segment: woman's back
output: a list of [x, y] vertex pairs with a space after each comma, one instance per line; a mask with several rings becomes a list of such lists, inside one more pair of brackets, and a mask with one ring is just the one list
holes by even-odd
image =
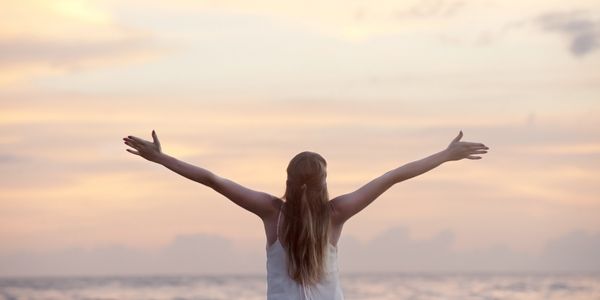
[[282, 215], [280, 210], [277, 220], [276, 227], [276, 233], [277, 237], [274, 243], [267, 247], [267, 300], [294, 300], [299, 299], [326, 300], [344, 300], [342, 290], [339, 283], [337, 256], [337, 248], [329, 242], [326, 258], [324, 278], [318, 284], [307, 286], [303, 286], [296, 282], [288, 275], [287, 262], [287, 253], [280, 241], [279, 236], [279, 229]]

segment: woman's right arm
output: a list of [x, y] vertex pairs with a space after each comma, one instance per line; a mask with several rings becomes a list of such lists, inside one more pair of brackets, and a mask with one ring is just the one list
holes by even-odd
[[393, 185], [424, 173], [435, 168], [445, 162], [455, 160], [459, 160], [464, 158], [473, 159], [479, 159], [482, 157], [472, 155], [487, 153], [488, 147], [481, 143], [459, 142], [462, 135], [462, 131], [457, 135], [446, 149], [419, 160], [409, 163], [387, 172], [364, 185], [354, 192], [342, 195], [332, 199], [330, 203], [333, 213], [333, 221], [338, 224], [342, 224], [350, 218], [362, 210], [370, 204]]
[[278, 212], [279, 207], [281, 200], [274, 196], [267, 193], [254, 190], [246, 187], [234, 181], [218, 175], [202, 167], [196, 166], [166, 154], [162, 152], [160, 142], [154, 130], [152, 133], [153, 142], [148, 141], [134, 136], [129, 136], [124, 139], [126, 144], [134, 148], [136, 150], [127, 149], [128, 152], [142, 157], [148, 160], [161, 165], [178, 174], [188, 179], [192, 180], [209, 187], [221, 194], [239, 206], [255, 214], [264, 220]]

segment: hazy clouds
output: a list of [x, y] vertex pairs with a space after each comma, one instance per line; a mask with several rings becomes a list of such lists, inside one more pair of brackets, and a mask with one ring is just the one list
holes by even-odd
[[[361, 242], [350, 236], [344, 236], [339, 243], [338, 251], [340, 270], [344, 273], [377, 272], [552, 272], [600, 272], [600, 234], [583, 231], [574, 231], [549, 241], [540, 253], [530, 254], [512, 250], [501, 244], [470, 251], [453, 251], [454, 233], [447, 230], [426, 239], [411, 239], [407, 227], [398, 227], [387, 230], [369, 241]], [[152, 250], [136, 249], [118, 245], [87, 249], [77, 248], [54, 251], [30, 251], [0, 256], [0, 276], [73, 275], [188, 274], [221, 274], [266, 273], [266, 254], [263, 243], [256, 241], [244, 245], [236, 244], [220, 236], [200, 234], [178, 236], [166, 246]]]
[[[482, 266], [493, 268], [520, 264], [537, 268], [536, 259], [523, 254], [538, 252], [540, 257], [560, 256], [547, 266], [585, 269], [580, 261], [568, 261], [569, 254], [589, 257], [575, 249], [595, 249], [595, 237], [571, 231], [600, 231], [600, 159], [600, 94], [597, 1], [430, 1], [426, 0], [355, 2], [337, 0], [308, 4], [304, 1], [148, 1], [0, 1], [0, 252], [8, 271], [24, 267], [50, 271], [61, 263], [76, 265], [68, 272], [147, 270], [196, 272], [223, 262], [231, 272], [261, 269], [263, 227], [259, 220], [214, 191], [128, 153], [121, 139], [128, 134], [148, 139], [155, 128], [166, 153], [256, 189], [280, 196], [283, 192], [286, 165], [295, 154], [308, 149], [321, 153], [328, 161], [328, 185], [332, 197], [352, 191], [384, 172], [442, 150], [461, 129], [465, 140], [485, 143], [491, 150], [482, 160], [453, 162], [393, 187], [346, 225], [342, 251], [347, 269], [438, 269]], [[391, 257], [396, 251], [406, 258], [388, 264], [370, 260], [365, 255]], [[569, 249], [566, 242], [550, 242], [560, 235], [579, 246]], [[237, 260], [238, 267], [217, 259], [225, 254]], [[253, 240], [253, 245], [240, 245], [239, 240]], [[397, 225], [411, 227], [411, 236]], [[242, 259], [243, 252], [254, 258]]]
[[545, 30], [562, 34], [569, 42], [569, 50], [576, 56], [583, 56], [596, 50], [600, 44], [600, 16], [593, 14], [596, 12], [584, 11], [572, 11], [568, 12], [553, 12], [542, 15], [536, 20]]

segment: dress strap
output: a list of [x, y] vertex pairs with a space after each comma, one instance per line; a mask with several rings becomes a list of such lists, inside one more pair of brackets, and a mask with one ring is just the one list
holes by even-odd
[[304, 294], [304, 299], [308, 300], [313, 298], [311, 297], [310, 296], [310, 288], [304, 285], [302, 285], [303, 290]]
[[278, 213], [278, 218], [276, 227], [276, 231], [277, 239], [279, 239], [279, 230], [281, 214], [283, 207], [284, 204], [282, 204], [280, 208], [279, 215]]

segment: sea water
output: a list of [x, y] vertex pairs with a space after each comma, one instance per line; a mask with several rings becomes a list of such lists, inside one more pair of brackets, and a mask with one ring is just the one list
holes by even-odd
[[[600, 275], [580, 274], [466, 274], [461, 275], [405, 274], [350, 274], [339, 277], [346, 300], [385, 300], [390, 299], [431, 300], [435, 299], [488, 300], [530, 300], [555, 299], [578, 300], [600, 300]], [[0, 300], [50, 299], [55, 300], [107, 300], [111, 299], [134, 300], [160, 299], [185, 300], [215, 300], [228, 299], [251, 300], [266, 299], [266, 277], [262, 275], [174, 276], [133, 276], [0, 278]]]

